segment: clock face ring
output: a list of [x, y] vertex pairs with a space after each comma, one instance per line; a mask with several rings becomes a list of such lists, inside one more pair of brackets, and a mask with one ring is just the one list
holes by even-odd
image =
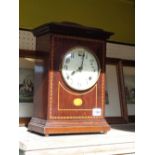
[[67, 85], [68, 86], [73, 89], [79, 91], [84, 91], [89, 89], [93, 86], [95, 85], [95, 84], [98, 80], [100, 73], [100, 65], [98, 59], [94, 53], [90, 50], [87, 48], [78, 46], [68, 50], [65, 54], [63, 58], [61, 68], [61, 72], [63, 79]]

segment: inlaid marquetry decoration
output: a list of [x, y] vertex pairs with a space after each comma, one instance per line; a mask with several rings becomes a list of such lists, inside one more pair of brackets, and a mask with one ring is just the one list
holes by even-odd
[[78, 133], [94, 133], [99, 132], [103, 133], [108, 131], [110, 127], [105, 119], [105, 66], [106, 44], [106, 40], [113, 34], [100, 29], [87, 27], [71, 23], [50, 23], [38, 27], [33, 30], [33, 33], [36, 38], [36, 50], [47, 54], [47, 56], [43, 58], [43, 63], [36, 62], [35, 67], [39, 70], [35, 70], [34, 95], [34, 114], [28, 126], [28, 130], [47, 135], [51, 134]]

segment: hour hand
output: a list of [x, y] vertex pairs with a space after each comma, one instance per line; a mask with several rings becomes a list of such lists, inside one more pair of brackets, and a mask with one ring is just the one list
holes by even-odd
[[71, 72], [71, 75], [74, 75], [76, 72], [81, 71], [82, 68], [80, 67], [82, 66], [78, 67], [78, 69], [74, 71]]
[[71, 75], [74, 75], [76, 71], [72, 71]]

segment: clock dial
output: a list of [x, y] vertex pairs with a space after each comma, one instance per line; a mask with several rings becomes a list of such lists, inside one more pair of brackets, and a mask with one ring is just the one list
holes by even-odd
[[97, 58], [89, 49], [82, 47], [76, 47], [72, 49], [71, 49], [65, 54], [63, 59], [61, 73], [62, 71], [62, 76], [67, 85], [71, 88], [79, 91], [83, 91], [88, 89], [92, 87], [97, 81], [100, 73], [100, 66]]

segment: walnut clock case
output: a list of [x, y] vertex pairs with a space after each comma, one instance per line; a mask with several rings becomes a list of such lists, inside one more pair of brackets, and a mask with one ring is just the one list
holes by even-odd
[[34, 29], [33, 32], [36, 37], [36, 50], [42, 51], [46, 55], [43, 59], [43, 61], [39, 61], [35, 63], [34, 105], [34, 114], [28, 126], [28, 130], [46, 135], [53, 134], [76, 133], [93, 133], [99, 132], [103, 133], [108, 131], [110, 127], [106, 121], [104, 116], [105, 112], [105, 67], [106, 45], [106, 39], [108, 39], [112, 33], [103, 31], [104, 30], [87, 27], [75, 24], [65, 23], [49, 23]]

